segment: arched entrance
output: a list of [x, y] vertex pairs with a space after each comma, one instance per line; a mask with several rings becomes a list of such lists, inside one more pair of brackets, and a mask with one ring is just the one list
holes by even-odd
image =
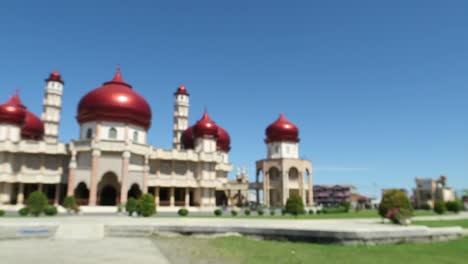
[[99, 199], [98, 204], [102, 206], [112, 206], [117, 205], [119, 199], [119, 195], [120, 185], [118, 181], [118, 179], [115, 173], [111, 172], [107, 172], [101, 179], [101, 180], [98, 185], [98, 195]]
[[74, 191], [74, 196], [76, 200], [78, 205], [88, 205], [89, 199], [89, 190], [84, 182], [80, 182], [77, 186]]
[[134, 183], [131, 187], [128, 192], [128, 198], [132, 197], [136, 199], [139, 199], [142, 193], [142, 192], [139, 187], [138, 184]]

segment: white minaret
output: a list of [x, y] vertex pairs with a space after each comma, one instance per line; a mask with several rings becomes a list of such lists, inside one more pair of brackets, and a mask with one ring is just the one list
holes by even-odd
[[44, 124], [44, 141], [52, 143], [56, 143], [58, 139], [58, 129], [61, 116], [62, 100], [63, 88], [64, 82], [62, 81], [60, 73], [57, 71], [55, 71], [50, 74], [49, 78], [45, 80], [46, 82], [44, 99], [43, 104], [42, 120]]
[[184, 85], [180, 85], [174, 94], [175, 98], [174, 107], [174, 115], [173, 138], [173, 149], [182, 149], [181, 137], [183, 132], [188, 128], [189, 103], [189, 95]]

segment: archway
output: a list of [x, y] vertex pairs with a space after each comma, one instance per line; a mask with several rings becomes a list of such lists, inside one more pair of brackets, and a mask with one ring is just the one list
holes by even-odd
[[98, 204], [102, 206], [113, 206], [117, 204], [118, 203], [120, 186], [118, 179], [115, 173], [112, 172], [108, 172], [103, 175], [98, 185], [98, 195], [99, 199]]
[[139, 184], [133, 183], [131, 187], [128, 192], [128, 198], [132, 197], [136, 199], [139, 199], [142, 193], [138, 185]]
[[74, 191], [74, 195], [76, 200], [79, 205], [88, 205], [89, 199], [89, 190], [84, 182], [80, 182], [77, 186]]
[[293, 167], [291, 167], [288, 173], [289, 177], [289, 181], [298, 181], [299, 179], [299, 172], [297, 168]]

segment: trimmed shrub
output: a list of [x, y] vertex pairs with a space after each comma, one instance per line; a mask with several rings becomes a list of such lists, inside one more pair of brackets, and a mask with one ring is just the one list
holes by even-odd
[[259, 216], [263, 216], [264, 214], [264, 210], [262, 208], [258, 208], [260, 209], [257, 209], [257, 213]]
[[287, 200], [285, 208], [285, 212], [292, 215], [296, 216], [300, 214], [304, 214], [305, 213], [304, 206], [302, 198], [298, 195], [296, 194], [292, 194]]
[[395, 208], [406, 209], [410, 211], [410, 212], [412, 216], [412, 213], [413, 209], [407, 196], [406, 193], [400, 190], [390, 190], [385, 192], [382, 198], [382, 200], [379, 206], [379, 214], [382, 218], [386, 218], [388, 211]]
[[147, 217], [154, 215], [156, 213], [156, 209], [155, 200], [154, 196], [150, 194], [143, 194], [140, 199], [139, 203], [137, 205], [137, 209], [140, 215]]
[[1, 217], [5, 215], [5, 211], [0, 209], [0, 217]]
[[182, 208], [178, 210], [178, 215], [181, 216], [187, 216], [189, 213], [188, 209], [184, 208]]
[[233, 209], [232, 211], [231, 209], [231, 215], [233, 216], [237, 216], [238, 212], [237, 211]]
[[222, 211], [222, 210], [218, 208], [219, 209], [215, 209], [214, 211], [214, 215], [217, 216], [221, 216], [223, 212]]
[[270, 215], [273, 216], [275, 216], [276, 212], [276, 209], [274, 208], [270, 208], [269, 212], [270, 210]]
[[460, 213], [458, 212], [462, 209], [462, 205], [461, 201], [457, 200], [453, 201], [449, 201], [445, 204], [448, 211], [456, 213]]
[[427, 204], [423, 204], [421, 207], [422, 210], [431, 210], [432, 209], [430, 205], [426, 203]]
[[286, 215], [286, 209], [284, 208], [281, 209], [281, 214], [282, 216]]
[[349, 202], [344, 202], [339, 205], [343, 208], [344, 213], [345, 212], [349, 212], [349, 211], [351, 208], [351, 203]]
[[444, 214], [447, 210], [445, 203], [441, 200], [437, 200], [434, 205], [434, 212], [438, 214]]
[[47, 198], [43, 192], [39, 191], [33, 191], [29, 196], [26, 202], [26, 204], [29, 210], [30, 211], [28, 212], [37, 217], [38, 216], [42, 213], [44, 212], [44, 210], [48, 204]]
[[412, 213], [410, 210], [402, 208], [393, 208], [387, 212], [386, 218], [387, 218], [393, 222], [391, 223], [398, 224], [404, 224], [404, 225], [408, 224], [408, 221], [411, 217]]
[[24, 207], [22, 208], [18, 211], [18, 214], [21, 216], [27, 216], [29, 213], [29, 209], [26, 207]]
[[64, 200], [62, 205], [67, 211], [68, 212], [74, 211], [76, 213], [80, 212], [79, 211], [79, 207], [76, 201], [75, 197], [71, 196], [66, 196]]
[[324, 208], [323, 211], [324, 214], [333, 214], [342, 213], [346, 213], [349, 211], [346, 208], [340, 205], [337, 206], [328, 208]]
[[245, 209], [244, 211], [244, 215], [249, 216], [250, 216], [250, 212], [251, 213], [250, 209]]
[[56, 206], [50, 205], [49, 205], [44, 209], [44, 213], [48, 216], [53, 216], [57, 215], [58, 211]]
[[130, 197], [127, 201], [125, 208], [125, 209], [129, 216], [133, 216], [131, 215], [135, 212], [137, 212], [138, 203], [136, 199], [132, 197]]
[[310, 209], [309, 209], [308, 213], [311, 215], [315, 214], [314, 213], [314, 210]]

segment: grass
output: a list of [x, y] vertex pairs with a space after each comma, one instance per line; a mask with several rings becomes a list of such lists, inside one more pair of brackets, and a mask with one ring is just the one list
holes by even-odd
[[453, 241], [428, 244], [409, 244], [370, 246], [347, 246], [271, 241], [255, 240], [244, 237], [224, 237], [212, 239], [200, 239], [189, 237], [180, 238], [156, 239], [156, 243], [172, 261], [188, 263], [252, 263], [256, 264], [269, 263], [343, 263], [351, 264], [356, 263], [382, 264], [407, 263], [415, 264], [448, 263], [464, 263], [468, 257], [468, 238]]
[[430, 227], [440, 227], [459, 226], [464, 228], [468, 228], [468, 219], [462, 219], [460, 220], [448, 220], [428, 221], [415, 221], [414, 224], [419, 225], [424, 225]]

